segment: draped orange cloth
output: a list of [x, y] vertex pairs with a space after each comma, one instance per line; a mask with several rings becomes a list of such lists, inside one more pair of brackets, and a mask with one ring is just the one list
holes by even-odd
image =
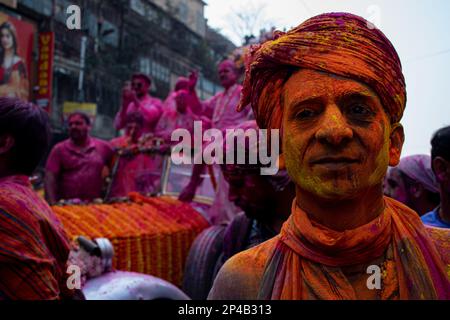
[[450, 285], [442, 257], [417, 214], [397, 201], [385, 197], [385, 211], [375, 220], [358, 228], [342, 232], [333, 231], [310, 220], [305, 212], [298, 208], [294, 202], [291, 216], [283, 227], [279, 238], [272, 253], [268, 258], [261, 282], [259, 293], [259, 299], [326, 299], [330, 300], [345, 299], [357, 299], [356, 293], [341, 268], [347, 266], [368, 263], [385, 255], [381, 295], [380, 299], [449, 299]]
[[295, 69], [303, 68], [326, 72], [356, 80], [367, 85], [377, 93], [392, 123], [400, 122], [406, 103], [406, 87], [400, 60], [394, 47], [384, 34], [369, 22], [358, 16], [347, 13], [327, 13], [313, 17], [286, 33], [276, 31], [275, 40], [259, 45], [253, 46], [248, 60], [240, 105], [238, 110], [251, 103], [258, 124], [262, 129], [280, 128], [283, 112], [283, 105], [280, 98], [284, 84]]

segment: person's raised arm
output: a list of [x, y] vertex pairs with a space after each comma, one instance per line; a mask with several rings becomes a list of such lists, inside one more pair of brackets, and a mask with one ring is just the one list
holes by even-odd
[[117, 114], [115, 118], [114, 125], [116, 129], [116, 130], [120, 130], [124, 128], [125, 126], [125, 121], [128, 110], [130, 103], [134, 101], [135, 96], [132, 91], [129, 85], [125, 85], [122, 89], [122, 100], [121, 107]]
[[202, 180], [201, 176], [207, 166], [204, 164], [195, 164], [193, 168], [192, 175], [190, 180], [188, 184], [183, 190], [180, 194], [178, 199], [181, 201], [186, 202], [191, 202], [195, 196], [197, 188], [201, 184]]

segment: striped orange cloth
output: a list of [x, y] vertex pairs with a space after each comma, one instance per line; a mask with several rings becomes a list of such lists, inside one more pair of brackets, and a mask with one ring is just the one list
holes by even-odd
[[72, 239], [82, 235], [92, 239], [102, 237], [107, 238], [112, 242], [115, 252], [113, 263], [114, 269], [149, 274], [166, 280], [176, 285], [181, 286], [185, 262], [192, 242], [201, 231], [209, 226], [208, 222], [196, 211], [189, 205], [169, 197], [150, 198], [137, 194], [130, 194], [131, 202], [127, 203], [54, 206], [53, 210], [62, 222], [65, 230]]

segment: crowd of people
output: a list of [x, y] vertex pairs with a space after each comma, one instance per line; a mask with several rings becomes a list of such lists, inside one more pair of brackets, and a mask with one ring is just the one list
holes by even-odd
[[[179, 196], [180, 201], [192, 202], [207, 170], [213, 173], [216, 187], [214, 200], [207, 214], [211, 227], [202, 232], [194, 242], [187, 260], [183, 289], [191, 298], [245, 300], [266, 299], [450, 299], [450, 126], [439, 129], [431, 139], [431, 154], [400, 157], [405, 136], [401, 122], [406, 105], [406, 87], [400, 60], [394, 47], [384, 34], [362, 18], [348, 13], [332, 13], [315, 16], [287, 32], [275, 32], [273, 38], [252, 46], [245, 59], [246, 69], [243, 85], [239, 84], [240, 74], [234, 60], [225, 60], [218, 65], [219, 78], [224, 90], [207, 101], [201, 101], [196, 94], [197, 73], [179, 78], [173, 91], [164, 102], [149, 95], [151, 80], [146, 74], [135, 74], [122, 90], [122, 104], [115, 120], [116, 130], [123, 130], [123, 135], [108, 142], [90, 136], [91, 119], [79, 111], [68, 116], [69, 138], [53, 147], [45, 165], [45, 191], [47, 203], [33, 192], [28, 181], [49, 145], [49, 122], [46, 113], [32, 104], [9, 98], [0, 98], [0, 274], [0, 299], [61, 299], [80, 295], [66, 288], [64, 267], [69, 253], [69, 241], [49, 206], [61, 200], [92, 201], [96, 199], [125, 197], [131, 190], [150, 194], [160, 185], [162, 162], [160, 154], [171, 149], [171, 133], [176, 129], [194, 130], [194, 121], [200, 121], [205, 129], [280, 129], [280, 151], [277, 174], [266, 176], [260, 174], [263, 163], [228, 163], [212, 165], [213, 170], [204, 163], [194, 164], [188, 182]], [[367, 286], [369, 266], [379, 266], [381, 273], [380, 286], [374, 288]], [[262, 146], [244, 142], [246, 153], [254, 152]], [[223, 151], [234, 153], [228, 146], [224, 142]]]

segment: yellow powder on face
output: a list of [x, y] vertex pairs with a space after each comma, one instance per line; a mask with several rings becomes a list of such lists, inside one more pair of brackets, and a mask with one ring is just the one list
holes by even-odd
[[370, 175], [369, 180], [369, 185], [375, 185], [382, 182], [383, 179], [386, 174], [389, 163], [389, 159], [390, 141], [391, 127], [385, 128], [384, 133], [384, 137], [383, 146], [379, 152], [375, 161], [375, 168], [374, 172]]

